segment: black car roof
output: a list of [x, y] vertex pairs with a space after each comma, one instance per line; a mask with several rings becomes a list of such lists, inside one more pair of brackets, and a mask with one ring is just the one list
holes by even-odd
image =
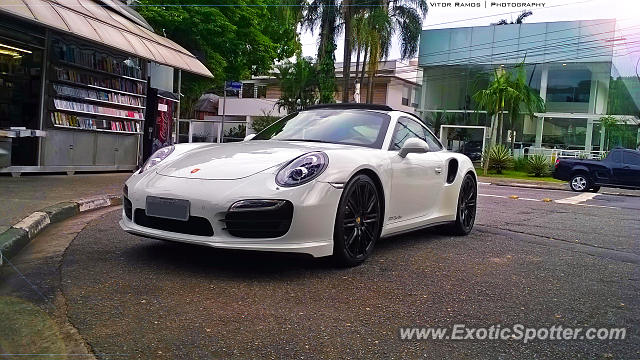
[[373, 104], [353, 103], [335, 103], [331, 104], [322, 104], [310, 106], [304, 110], [327, 109], [354, 109], [371, 110], [390, 111], [394, 111], [394, 109], [386, 105]]

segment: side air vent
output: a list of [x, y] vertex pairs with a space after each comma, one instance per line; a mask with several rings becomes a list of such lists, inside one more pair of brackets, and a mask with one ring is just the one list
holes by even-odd
[[448, 168], [446, 181], [449, 185], [455, 181], [458, 170], [458, 160], [456, 159], [450, 159], [447, 168]]
[[130, 220], [132, 220], [132, 202], [125, 196], [123, 196], [123, 204], [124, 210], [126, 217]]

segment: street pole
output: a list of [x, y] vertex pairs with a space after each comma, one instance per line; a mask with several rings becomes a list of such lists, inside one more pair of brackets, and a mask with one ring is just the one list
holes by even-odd
[[221, 129], [219, 142], [222, 143], [224, 143], [224, 124], [225, 120], [226, 100], [226, 80], [224, 85], [223, 92], [223, 103]]
[[178, 69], [178, 80], [177, 91], [178, 99], [176, 111], [176, 115], [174, 127], [175, 127], [175, 144], [179, 143], [179, 123], [180, 119], [181, 91], [181, 69]]

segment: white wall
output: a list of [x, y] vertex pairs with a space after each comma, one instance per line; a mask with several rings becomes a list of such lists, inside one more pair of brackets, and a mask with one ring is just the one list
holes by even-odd
[[279, 110], [275, 99], [253, 98], [227, 98], [225, 102], [221, 97], [218, 109], [218, 115], [222, 115], [224, 110], [225, 115], [238, 116], [262, 116], [266, 114], [273, 116], [282, 116], [286, 115], [286, 109]]

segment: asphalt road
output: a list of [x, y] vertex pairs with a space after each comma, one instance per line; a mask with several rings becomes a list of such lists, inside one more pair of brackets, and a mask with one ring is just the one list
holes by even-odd
[[[238, 252], [167, 243], [126, 234], [116, 225], [120, 211], [105, 212], [91, 221], [59, 255], [58, 265], [49, 264], [47, 272], [33, 259], [17, 260], [33, 284], [44, 292], [45, 297], [53, 297], [57, 285], [66, 317], [98, 358], [546, 358], [640, 358], [640, 198], [480, 185], [477, 226], [468, 237], [450, 237], [440, 229], [424, 230], [382, 240], [366, 264], [352, 269], [336, 269], [328, 261], [290, 255]], [[473, 328], [522, 324], [528, 327], [626, 327], [626, 340], [534, 341], [526, 344], [516, 340], [399, 340], [400, 326], [425, 326], [448, 327], [461, 323]], [[39, 298], [25, 286], [13, 294], [37, 303]], [[37, 241], [61, 242], [55, 230]], [[21, 282], [14, 275], [13, 284]]]

